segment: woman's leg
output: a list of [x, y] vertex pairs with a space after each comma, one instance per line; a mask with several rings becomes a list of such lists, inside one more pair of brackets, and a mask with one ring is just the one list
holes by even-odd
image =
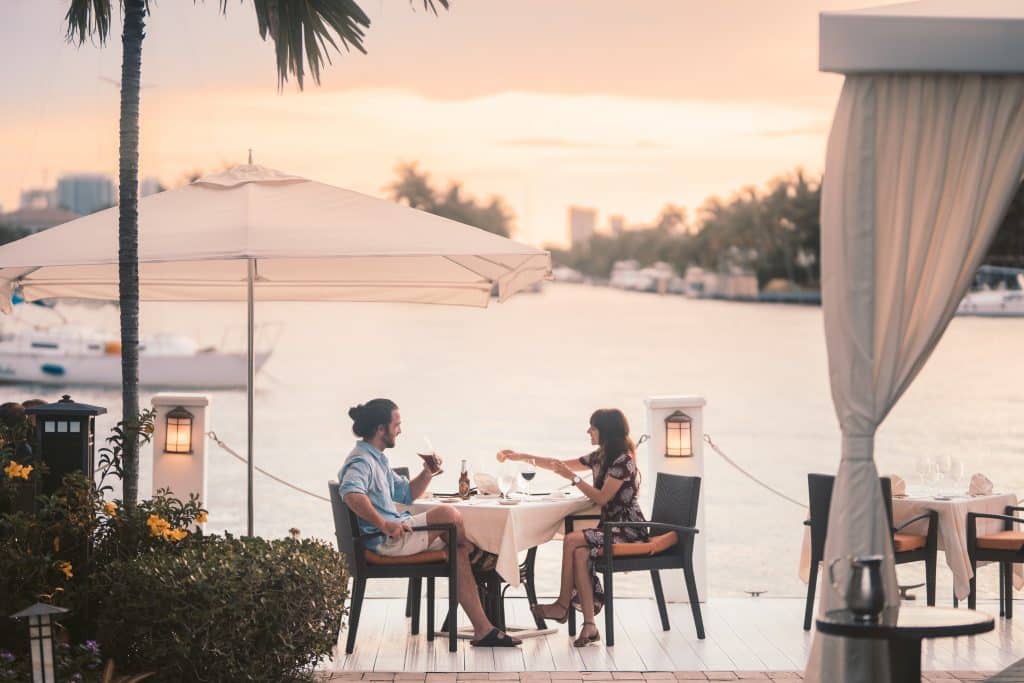
[[575, 549], [573, 556], [573, 565], [575, 588], [579, 597], [584, 623], [580, 630], [580, 638], [586, 637], [596, 633], [594, 592], [589, 563], [589, 548], [585, 545]]
[[575, 531], [566, 535], [563, 540], [563, 554], [561, 572], [561, 580], [559, 594], [553, 605], [543, 605], [538, 608], [542, 618], [562, 618], [571, 607], [572, 592], [575, 584], [574, 573], [574, 551], [581, 547], [586, 547], [586, 542], [582, 531]]

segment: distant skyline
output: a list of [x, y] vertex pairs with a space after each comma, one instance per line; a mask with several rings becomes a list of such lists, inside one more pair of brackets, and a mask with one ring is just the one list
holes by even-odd
[[[369, 55], [335, 54], [319, 89], [310, 82], [302, 94], [292, 85], [277, 94], [272, 45], [259, 40], [250, 3], [229, 3], [226, 19], [212, 0], [206, 3], [154, 3], [143, 54], [141, 173], [175, 186], [188, 173], [244, 162], [250, 146], [258, 163], [382, 197], [398, 162], [416, 161], [438, 181], [461, 180], [472, 195], [501, 194], [516, 213], [515, 238], [537, 244], [566, 242], [568, 205], [596, 207], [599, 229], [607, 229], [609, 214], [624, 214], [629, 224], [651, 222], [666, 202], [685, 206], [691, 217], [707, 196], [728, 194], [798, 167], [820, 173], [827, 130], [842, 78], [817, 72], [817, 13], [883, 3], [800, 0], [768, 3], [740, 0], [712, 4], [687, 0], [642, 0], [627, 7], [605, 0], [455, 2], [452, 11], [433, 16], [417, 2], [373, 0], [361, 3], [373, 20], [366, 42]], [[120, 31], [104, 47], [67, 45], [62, 31], [66, 2], [6, 1], [0, 11], [0, 57], [7, 66], [5, 102], [0, 125], [0, 206], [13, 210], [23, 189], [54, 183], [63, 172], [116, 172]]]

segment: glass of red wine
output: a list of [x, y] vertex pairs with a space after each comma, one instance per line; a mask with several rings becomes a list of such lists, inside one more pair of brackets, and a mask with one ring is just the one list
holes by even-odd
[[531, 482], [536, 475], [536, 467], [533, 459], [523, 461], [521, 474], [526, 483], [525, 492], [527, 496], [531, 495]]

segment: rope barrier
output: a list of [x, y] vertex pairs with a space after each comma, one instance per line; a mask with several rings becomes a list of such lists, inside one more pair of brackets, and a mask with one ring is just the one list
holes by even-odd
[[[717, 446], [709, 435], [705, 434], [704, 440], [723, 460], [752, 481], [779, 497], [805, 510], [807, 505], [792, 498], [762, 481], [736, 463]], [[278, 483], [298, 492], [329, 503], [329, 498], [312, 492], [295, 485], [259, 467], [253, 467], [256, 471]], [[205, 434], [222, 449], [244, 464], [248, 462], [246, 458], [235, 451], [220, 439], [213, 430]], [[638, 446], [649, 438], [646, 434], [641, 436], [637, 444]]]
[[803, 509], [808, 507], [806, 504], [796, 500], [781, 492], [762, 481], [744, 469], [720, 450], [709, 435], [705, 433], [704, 438], [705, 442], [724, 460], [730, 465], [742, 474], [757, 484], [771, 492], [777, 496]]
[[[329, 498], [312, 492], [297, 486], [272, 474], [261, 468], [253, 466], [256, 471], [273, 480], [296, 491], [312, 497], [326, 502], [330, 502]], [[206, 435], [225, 451], [243, 463], [248, 463], [247, 459], [236, 452], [216, 436], [216, 432], [210, 431]]]

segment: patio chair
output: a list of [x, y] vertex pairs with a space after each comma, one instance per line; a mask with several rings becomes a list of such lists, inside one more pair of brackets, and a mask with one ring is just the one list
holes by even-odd
[[[651, 519], [645, 522], [616, 522], [598, 526], [604, 530], [605, 548], [612, 548], [612, 554], [605, 553], [597, 562], [597, 570], [602, 576], [605, 594], [605, 642], [607, 646], [614, 646], [613, 591], [613, 576], [614, 572], [649, 571], [663, 629], [668, 632], [670, 625], [659, 570], [682, 568], [698, 639], [705, 639], [705, 634], [693, 567], [694, 536], [699, 532], [695, 527], [699, 500], [700, 478], [668, 474], [658, 472]], [[611, 538], [611, 526], [618, 527], [647, 527], [652, 535], [648, 542], [613, 544]], [[565, 531], [570, 534], [577, 520], [600, 519], [600, 515], [573, 515], [565, 519]], [[576, 635], [575, 609], [569, 608], [569, 635]]]
[[[329, 492], [334, 518], [337, 543], [340, 551], [344, 554], [354, 584], [351, 598], [346, 653], [351, 654], [354, 647], [367, 580], [371, 578], [392, 578], [427, 579], [427, 641], [434, 640], [434, 596], [435, 578], [443, 577], [448, 579], [449, 606], [457, 606], [457, 574], [455, 553], [444, 550], [430, 551], [402, 557], [385, 557], [365, 548], [366, 540], [384, 535], [380, 532], [373, 534], [361, 534], [356, 515], [349, 509], [340, 495], [338, 482], [330, 481]], [[413, 527], [414, 531], [445, 531], [447, 548], [455, 548], [456, 530], [454, 524], [435, 524]], [[457, 629], [449, 629], [449, 651], [457, 652]], [[418, 625], [420, 600], [413, 602], [412, 616], [414, 625]]]
[[[936, 595], [936, 563], [938, 516], [935, 511], [928, 511], [915, 516], [896, 527], [893, 526], [893, 514], [891, 490], [891, 480], [887, 477], [880, 477], [880, 484], [886, 508], [887, 519], [893, 535], [894, 558], [896, 565], [923, 560], [926, 564], [926, 584], [927, 606], [934, 606]], [[810, 518], [803, 523], [810, 527], [811, 537], [810, 571], [805, 606], [804, 630], [810, 630], [812, 622], [819, 564], [823, 561], [831, 501], [835, 476], [823, 474], [808, 474], [808, 487]], [[922, 520], [928, 520], [927, 532], [922, 535], [905, 533], [904, 529]]]
[[[1000, 605], [999, 615], [1011, 620], [1013, 607], [1013, 564], [1024, 562], [1024, 530], [1015, 529], [1014, 525], [1024, 523], [1024, 518], [1016, 516], [1016, 512], [1024, 511], [1024, 507], [1014, 506], [1006, 506], [1003, 515], [969, 512], [967, 516], [967, 531], [968, 553], [972, 574], [968, 599], [968, 608], [975, 609], [976, 603], [977, 561], [991, 561], [999, 563], [1000, 575], [999, 597]], [[978, 518], [1003, 520], [1003, 531], [978, 536], [977, 531], [977, 522]]]

